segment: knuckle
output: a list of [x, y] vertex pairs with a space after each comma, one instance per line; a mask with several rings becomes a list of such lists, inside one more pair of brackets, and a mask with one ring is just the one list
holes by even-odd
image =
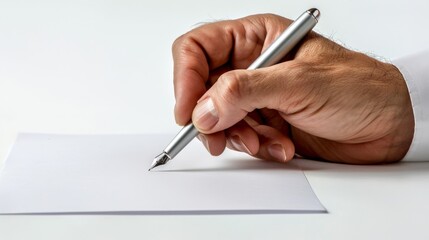
[[179, 47], [180, 46], [182, 45], [183, 40], [185, 37], [185, 35], [182, 35], [180, 36], [174, 40], [173, 44], [172, 45], [172, 51], [175, 52]]
[[244, 96], [248, 95], [249, 91], [248, 85], [246, 80], [246, 76], [243, 74], [239, 74], [236, 72], [230, 72], [223, 74], [218, 80], [218, 81], [220, 85], [220, 95], [224, 101], [232, 105], [238, 105], [240, 98], [241, 100]]
[[172, 45], [172, 52], [175, 53], [182, 53], [193, 52], [192, 49], [193, 44], [194, 46], [194, 41], [190, 35], [191, 34], [187, 33], [180, 36], [176, 39], [175, 40]]

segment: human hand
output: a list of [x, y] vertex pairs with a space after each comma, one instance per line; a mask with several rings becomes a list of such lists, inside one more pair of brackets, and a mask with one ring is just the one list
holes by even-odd
[[275, 15], [264, 14], [251, 16], [236, 20], [208, 24], [195, 29], [178, 38], [173, 45], [175, 97], [176, 96], [175, 116], [177, 124], [184, 125], [191, 120], [201, 133], [199, 137], [212, 155], [220, 155], [226, 146], [231, 149], [241, 151], [260, 158], [285, 162], [293, 158], [295, 152], [303, 157], [323, 159], [328, 161], [358, 164], [368, 164], [394, 162], [402, 159], [407, 152], [413, 138], [414, 120], [411, 104], [406, 84], [399, 70], [391, 64], [384, 63], [360, 53], [349, 50], [315, 33], [310, 33], [299, 46], [280, 63], [270, 67], [254, 70], [243, 70], [261, 54], [292, 21]]

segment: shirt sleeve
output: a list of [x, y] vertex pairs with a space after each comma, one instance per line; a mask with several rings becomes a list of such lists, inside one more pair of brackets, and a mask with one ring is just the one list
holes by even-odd
[[392, 62], [401, 72], [406, 82], [410, 94], [413, 110], [415, 121], [414, 137], [409, 150], [403, 160], [406, 161], [429, 161], [429, 50], [407, 56], [397, 59]]

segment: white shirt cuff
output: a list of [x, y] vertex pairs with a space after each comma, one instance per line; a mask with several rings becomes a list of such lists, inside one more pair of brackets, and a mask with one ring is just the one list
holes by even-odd
[[408, 161], [429, 161], [429, 50], [415, 54], [407, 56], [393, 61], [393, 63], [401, 72], [407, 84], [411, 99], [415, 121], [414, 137], [409, 150], [403, 160]]

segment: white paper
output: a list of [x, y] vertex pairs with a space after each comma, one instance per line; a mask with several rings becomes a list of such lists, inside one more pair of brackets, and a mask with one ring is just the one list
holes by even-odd
[[20, 134], [17, 139], [10, 153], [0, 176], [0, 214], [41, 213], [110, 213], [133, 214], [191, 214], [266, 213], [292, 213], [326, 212], [313, 192], [302, 171], [290, 164], [282, 164], [254, 159], [243, 154], [228, 151], [219, 157], [211, 157], [197, 141], [192, 142], [173, 161], [148, 173], [148, 169], [153, 159], [165, 146], [171, 140], [171, 136], [161, 135], [68, 135]]

